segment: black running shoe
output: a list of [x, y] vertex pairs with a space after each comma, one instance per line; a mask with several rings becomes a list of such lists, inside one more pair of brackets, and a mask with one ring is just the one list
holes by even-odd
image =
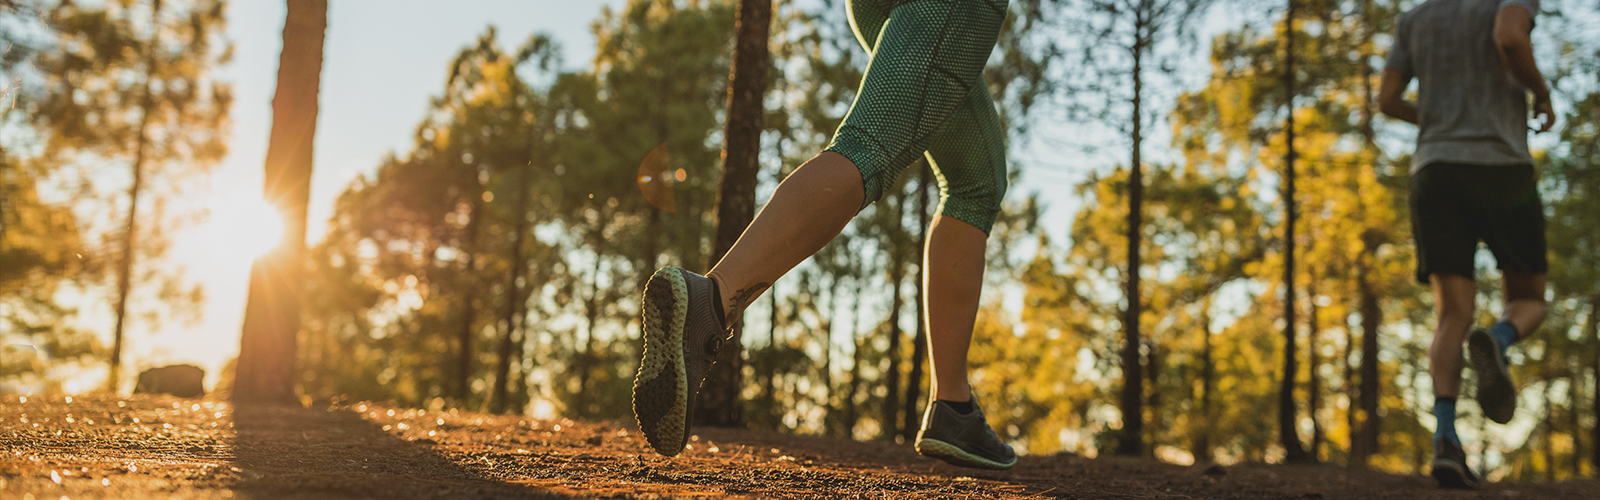
[[1432, 463], [1431, 474], [1442, 488], [1465, 489], [1478, 489], [1482, 487], [1482, 480], [1467, 466], [1465, 452], [1459, 443], [1450, 442], [1443, 439], [1435, 439], [1435, 457]]
[[944, 461], [957, 466], [992, 469], [1009, 469], [1016, 463], [1017, 457], [1012, 448], [1002, 442], [989, 426], [975, 396], [972, 400], [973, 412], [962, 414], [943, 401], [935, 400], [928, 406], [915, 446], [919, 454]]
[[661, 455], [675, 456], [683, 451], [687, 442], [697, 394], [706, 374], [727, 336], [725, 329], [716, 318], [714, 292], [715, 282], [710, 278], [676, 267], [665, 267], [655, 272], [646, 285], [643, 298], [642, 319], [644, 346], [641, 363], [633, 388], [633, 408], [636, 419], [649, 444]]
[[1485, 416], [1496, 423], [1504, 424], [1510, 421], [1516, 409], [1517, 390], [1508, 372], [1506, 361], [1501, 344], [1485, 328], [1476, 328], [1468, 335], [1468, 348], [1471, 362], [1477, 374], [1477, 388], [1476, 399]]

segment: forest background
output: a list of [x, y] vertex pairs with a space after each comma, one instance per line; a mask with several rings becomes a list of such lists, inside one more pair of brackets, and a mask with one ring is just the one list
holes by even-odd
[[[1301, 0], [1289, 25], [1281, 2], [1017, 0], [986, 76], [1008, 126], [1015, 182], [991, 241], [991, 264], [973, 352], [973, 382], [998, 430], [1027, 454], [1131, 452], [1177, 463], [1309, 460], [1418, 472], [1429, 458], [1431, 387], [1425, 370], [1432, 298], [1415, 280], [1404, 193], [1414, 128], [1375, 116], [1374, 87], [1398, 14], [1413, 2]], [[593, 57], [567, 64], [562, 37], [486, 27], [435, 76], [440, 84], [406, 146], [368, 162], [312, 219], [303, 329], [298, 338], [298, 392], [310, 400], [350, 399], [588, 419], [628, 418], [628, 388], [638, 355], [638, 287], [659, 264], [705, 269], [710, 260], [734, 19], [731, 1], [632, 0], [603, 8], [592, 24]], [[235, 5], [217, 1], [36, 2], [0, 0], [6, 106], [0, 113], [0, 392], [130, 390], [123, 343], [161, 346], [166, 331], [194, 323], [212, 296], [176, 249], [186, 228], [209, 227], [210, 252], [254, 256], [251, 242], [275, 224], [242, 204], [212, 204], [203, 194], [225, 152], [265, 126], [235, 122], [234, 82], [219, 77], [235, 58], [228, 37]], [[829, 246], [785, 279], [746, 313], [739, 420], [749, 427], [854, 438], [904, 440], [912, 433], [926, 394], [917, 250], [938, 195], [929, 170], [919, 163]], [[1600, 454], [1595, 402], [1600, 383], [1600, 148], [1600, 11], [1583, 1], [1550, 1], [1543, 8], [1534, 40], [1561, 116], [1556, 131], [1533, 140], [1551, 223], [1551, 317], [1539, 334], [1511, 350], [1523, 391], [1518, 417], [1505, 427], [1488, 423], [1468, 404], [1463, 433], [1491, 479], [1559, 479], [1596, 472]], [[775, 2], [757, 200], [764, 199], [784, 174], [821, 148], [847, 107], [867, 62], [837, 1]], [[664, 144], [651, 176], [671, 180], [672, 204], [648, 203], [638, 188], [641, 160]], [[1295, 158], [1297, 230], [1284, 240], [1286, 158]], [[1142, 237], [1136, 300], [1126, 298], [1130, 226]], [[1479, 314], [1486, 323], [1497, 311], [1495, 280], [1485, 279]], [[158, 352], [127, 361], [138, 369], [171, 360]], [[324, 88], [323, 103], [360, 89]], [[1492, 260], [1481, 254], [1479, 277], [1494, 278]], [[1129, 225], [1132, 193], [1144, 219]], [[346, 132], [323, 127], [322, 142]]]

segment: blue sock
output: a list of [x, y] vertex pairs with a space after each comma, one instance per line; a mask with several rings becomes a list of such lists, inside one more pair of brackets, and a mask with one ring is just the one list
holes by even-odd
[[1446, 439], [1451, 442], [1459, 445], [1460, 441], [1455, 429], [1456, 407], [1457, 398], [1437, 396], [1433, 411], [1436, 417], [1436, 424], [1435, 439]]
[[1506, 320], [1501, 320], [1492, 326], [1489, 333], [1499, 342], [1501, 349], [1501, 354], [1503, 354], [1507, 348], [1518, 340], [1519, 334], [1515, 326]]

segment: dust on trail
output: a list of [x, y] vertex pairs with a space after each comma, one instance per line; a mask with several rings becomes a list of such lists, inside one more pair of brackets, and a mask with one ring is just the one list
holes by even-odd
[[67, 401], [61, 397], [0, 400], [0, 498], [472, 498], [666, 498], [716, 496], [759, 498], [1543, 498], [1594, 498], [1600, 491], [1596, 481], [1495, 485], [1481, 492], [1437, 491], [1427, 477], [1390, 475], [1322, 466], [1241, 466], [1210, 470], [1131, 459], [1086, 459], [1068, 455], [1025, 457], [1010, 472], [962, 469], [917, 456], [909, 446], [727, 429], [701, 429], [684, 454], [671, 460], [651, 453], [630, 422], [537, 421], [519, 417], [401, 409], [366, 402], [323, 409], [242, 408], [220, 401], [141, 396], [130, 398], [87, 396]]

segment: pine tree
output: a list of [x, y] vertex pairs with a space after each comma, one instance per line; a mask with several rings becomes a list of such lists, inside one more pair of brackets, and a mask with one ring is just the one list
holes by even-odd
[[242, 403], [294, 403], [295, 399], [295, 373], [296, 341], [300, 329], [304, 292], [306, 222], [327, 17], [327, 0], [288, 0], [276, 90], [273, 101], [273, 122], [266, 159], [263, 197], [280, 211], [284, 221], [283, 238], [278, 247], [253, 264], [232, 398]]

